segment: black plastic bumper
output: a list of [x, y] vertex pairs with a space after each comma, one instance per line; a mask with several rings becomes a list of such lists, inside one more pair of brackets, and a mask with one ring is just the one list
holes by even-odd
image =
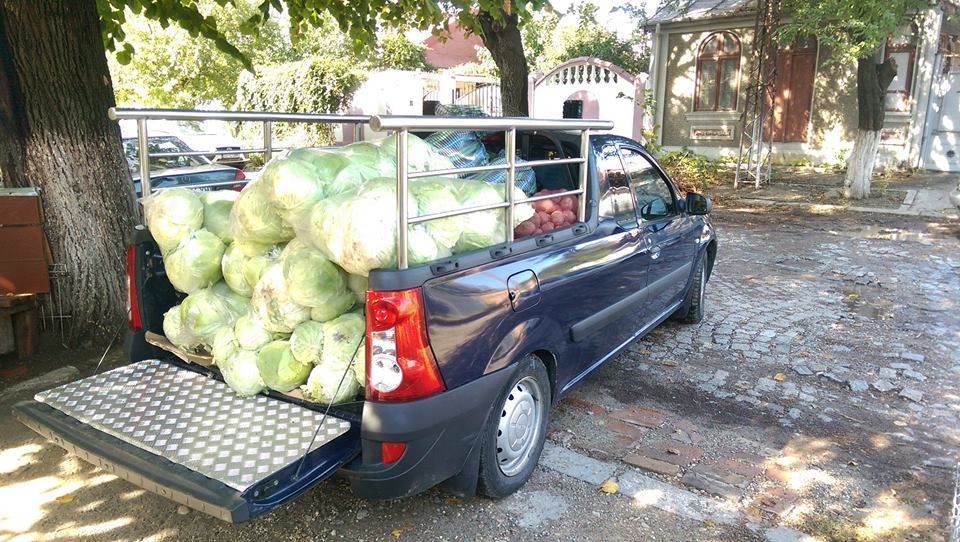
[[[460, 493], [456, 488], [475, 487], [480, 433], [496, 401], [516, 368], [511, 366], [449, 391], [421, 400], [403, 403], [376, 403], [368, 400], [364, 406], [361, 434], [363, 452], [361, 457], [346, 464], [339, 473], [349, 479], [355, 494], [364, 498], [387, 499], [411, 496], [456, 476], [461, 479], [452, 490]], [[390, 464], [382, 464], [379, 445], [383, 442], [406, 442], [406, 450], [399, 460]]]

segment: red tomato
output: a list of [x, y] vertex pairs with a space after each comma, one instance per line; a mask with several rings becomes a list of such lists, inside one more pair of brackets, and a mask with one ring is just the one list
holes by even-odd
[[557, 204], [551, 199], [546, 199], [548, 200], [543, 200], [539, 202], [541, 205], [540, 210], [541, 210], [547, 213], [551, 213], [558, 208]]
[[541, 227], [542, 231], [545, 233], [549, 232], [555, 229], [555, 225], [551, 222], [545, 222]]
[[532, 223], [535, 227], [540, 225], [542, 222], [541, 218], [539, 214], [540, 213], [535, 213], [527, 220]]
[[551, 222], [556, 226], [560, 226], [564, 221], [564, 212], [560, 210], [557, 210], [550, 214]]
[[576, 222], [577, 218], [575, 213], [571, 210], [564, 210], [562, 212], [564, 219], [565, 224], [571, 224]]
[[540, 225], [545, 223], [550, 222], [550, 217], [549, 213], [542, 211], [538, 211], [536, 214], [538, 215], [540, 221]]
[[576, 207], [576, 203], [573, 197], [569, 196], [564, 196], [566, 197], [561, 198], [560, 205], [561, 209], [566, 210], [572, 210]]
[[515, 228], [515, 237], [523, 237], [531, 235], [536, 231], [536, 226], [528, 220], [521, 223]]

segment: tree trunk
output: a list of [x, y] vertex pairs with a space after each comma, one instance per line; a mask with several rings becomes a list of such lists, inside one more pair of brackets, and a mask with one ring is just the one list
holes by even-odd
[[496, 21], [487, 12], [479, 12], [477, 17], [481, 30], [480, 36], [485, 46], [490, 52], [493, 59], [500, 71], [502, 111], [503, 116], [529, 116], [528, 93], [528, 69], [523, 49], [521, 34], [518, 27], [518, 18], [516, 14], [504, 14], [502, 21]]
[[117, 124], [109, 120], [106, 114], [114, 99], [95, 0], [0, 0], [0, 163], [6, 186], [33, 186], [39, 189], [42, 201], [45, 230], [54, 262], [62, 265], [67, 275], [59, 280], [64, 311], [72, 315], [70, 345], [80, 345], [114, 335], [125, 319], [125, 241], [138, 219], [138, 210]]
[[885, 93], [896, 74], [896, 63], [891, 57], [879, 65], [872, 56], [858, 59], [857, 80], [858, 115], [858, 130], [853, 149], [847, 161], [847, 169], [844, 187], [844, 196], [853, 199], [862, 199], [870, 196], [870, 187], [885, 118]]

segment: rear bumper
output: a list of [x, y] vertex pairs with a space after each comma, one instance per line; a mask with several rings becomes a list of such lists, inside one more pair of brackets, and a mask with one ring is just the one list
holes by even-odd
[[[360, 457], [344, 466], [340, 473], [350, 480], [354, 494], [365, 498], [390, 499], [414, 495], [462, 473], [465, 482], [457, 485], [469, 487], [476, 482], [475, 461], [467, 461], [478, 456], [480, 434], [496, 401], [516, 368], [512, 366], [479, 378], [470, 383], [425, 399], [403, 403], [375, 403], [368, 400], [364, 406], [361, 433], [363, 453]], [[380, 447], [381, 442], [403, 442], [407, 445], [404, 453], [398, 461], [386, 465], [381, 462]]]

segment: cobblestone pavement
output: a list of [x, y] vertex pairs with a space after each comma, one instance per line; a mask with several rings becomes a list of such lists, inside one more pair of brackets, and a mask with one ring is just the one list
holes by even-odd
[[[606, 460], [617, 460], [667, 481], [732, 501], [755, 522], [794, 525], [810, 533], [836, 539], [941, 539], [947, 531], [960, 432], [960, 310], [960, 252], [955, 231], [920, 222], [855, 214], [836, 216], [801, 215], [779, 209], [757, 214], [719, 212], [720, 257], [708, 289], [707, 317], [699, 326], [664, 324], [602, 370], [561, 406], [550, 436], [556, 442]], [[599, 438], [590, 426], [604, 426]]]
[[[0, 540], [374, 540], [762, 540], [778, 542], [824, 540], [945, 540], [960, 431], [960, 310], [960, 228], [916, 218], [848, 213], [821, 216], [768, 206], [754, 209], [719, 209], [714, 216], [720, 233], [720, 258], [707, 289], [707, 317], [692, 327], [667, 322], [586, 380], [554, 410], [545, 454], [530, 483], [506, 500], [456, 499], [436, 490], [390, 503], [352, 497], [345, 482], [332, 478], [288, 505], [253, 522], [234, 526], [183, 508], [73, 458], [11, 419], [9, 406], [38, 390], [21, 389], [0, 398], [0, 522]], [[101, 352], [53, 352], [46, 361], [34, 361], [20, 380], [61, 367], [66, 355], [83, 375], [92, 373]], [[124, 363], [116, 351], [106, 365]]]

